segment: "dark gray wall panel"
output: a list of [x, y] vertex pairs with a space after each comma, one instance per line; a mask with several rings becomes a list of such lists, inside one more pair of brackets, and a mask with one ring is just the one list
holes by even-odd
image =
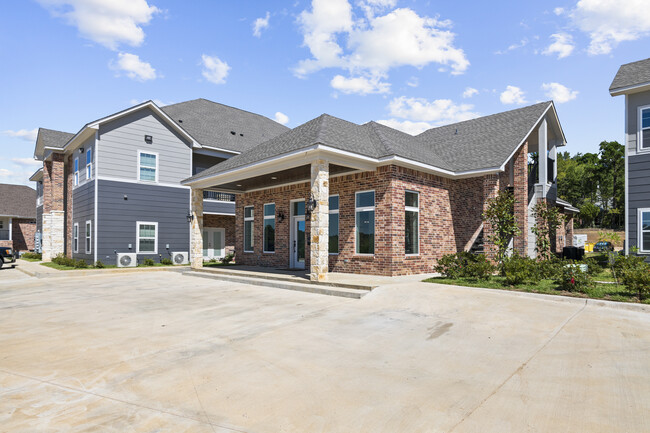
[[[73, 249], [73, 257], [79, 259], [83, 259], [90, 263], [94, 263], [94, 217], [95, 181], [91, 180], [73, 189], [72, 198], [73, 226], [70, 232], [73, 235], [74, 226], [75, 222], [79, 224], [79, 245], [78, 252], [75, 254]], [[91, 220], [91, 254], [85, 254], [85, 229], [87, 220]], [[71, 241], [71, 247], [73, 248], [73, 241]]]
[[639, 208], [650, 208], [650, 154], [641, 154], [639, 155], [630, 155], [628, 161], [628, 244], [630, 248], [638, 246], [638, 239], [637, 212]]
[[214, 213], [231, 215], [235, 216], [235, 202], [225, 202], [205, 200], [203, 202], [203, 211], [207, 213]]
[[[190, 208], [190, 189], [123, 182], [100, 180], [98, 200], [98, 259], [108, 264], [114, 264], [116, 259], [115, 252], [136, 252], [137, 230], [136, 223], [140, 221], [158, 223], [158, 255], [138, 255], [138, 259], [152, 258], [158, 262], [160, 253], [163, 258], [170, 258], [168, 251], [165, 247], [168, 243], [170, 247], [169, 251], [189, 251], [189, 224], [186, 219]], [[132, 250], [128, 249], [128, 244], [132, 244]], [[126, 194], [128, 200], [123, 200]]]

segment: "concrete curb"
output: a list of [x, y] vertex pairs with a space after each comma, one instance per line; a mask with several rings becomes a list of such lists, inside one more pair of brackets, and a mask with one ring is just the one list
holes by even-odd
[[[97, 275], [116, 274], [114, 275], [124, 274], [146, 272], [182, 272], [190, 268], [187, 266], [176, 266], [154, 267], [126, 268], [95, 269], [79, 270], [60, 270], [45, 267], [46, 271], [40, 272], [34, 267], [29, 266], [25, 267], [18, 264], [16, 269], [30, 276], [41, 279], [44, 278], [59, 278], [63, 277], [70, 278]], [[40, 263], [37, 263], [37, 266], [41, 267]]]

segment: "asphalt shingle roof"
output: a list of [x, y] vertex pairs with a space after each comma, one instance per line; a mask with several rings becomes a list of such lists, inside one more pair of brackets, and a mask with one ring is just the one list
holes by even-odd
[[7, 216], [36, 219], [36, 204], [37, 194], [35, 190], [25, 185], [0, 184], [0, 215]]
[[246, 111], [217, 103], [204, 99], [196, 99], [162, 107], [161, 109], [181, 127], [202, 145], [216, 147], [236, 152], [243, 152], [290, 129], [266, 117]]
[[45, 147], [63, 148], [67, 143], [75, 134], [54, 130], [43, 128], [39, 128], [38, 134], [41, 139]]
[[619, 69], [609, 88], [610, 92], [627, 87], [650, 82], [650, 58], [622, 65]]
[[458, 172], [499, 167], [512, 154], [552, 103], [548, 101], [505, 112], [427, 130], [416, 137], [375, 122], [359, 125], [325, 114], [303, 124], [253, 148], [218, 164], [188, 179], [193, 180], [220, 173], [320, 144], [374, 158], [398, 156], [454, 172]]

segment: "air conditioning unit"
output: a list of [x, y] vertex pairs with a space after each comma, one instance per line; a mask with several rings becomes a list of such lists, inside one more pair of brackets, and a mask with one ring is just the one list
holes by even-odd
[[187, 252], [172, 252], [172, 260], [174, 265], [184, 265], [189, 263], [189, 253]]
[[137, 265], [137, 257], [136, 253], [118, 253], [117, 256], [117, 267], [136, 267]]

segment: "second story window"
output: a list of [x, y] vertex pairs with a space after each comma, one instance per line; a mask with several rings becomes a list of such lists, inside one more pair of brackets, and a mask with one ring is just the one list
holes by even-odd
[[639, 118], [640, 127], [639, 130], [639, 150], [650, 151], [650, 106], [648, 107], [643, 107], [640, 109]]
[[74, 186], [77, 186], [79, 183], [79, 159], [77, 158], [75, 158], [74, 163], [74, 181], [73, 179]]
[[157, 154], [152, 153], [140, 152], [139, 155], [139, 180], [144, 181], [157, 182], [158, 174], [157, 172], [158, 166]]
[[92, 157], [92, 153], [93, 153], [91, 148], [89, 148], [86, 152], [86, 179], [91, 179], [92, 177], [92, 164], [93, 160]]

